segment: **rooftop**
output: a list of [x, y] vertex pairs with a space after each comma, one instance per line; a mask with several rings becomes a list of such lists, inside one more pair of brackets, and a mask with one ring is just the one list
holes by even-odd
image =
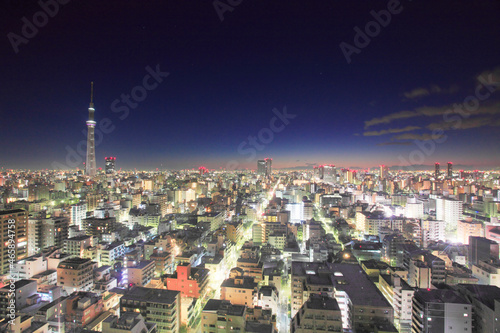
[[471, 304], [460, 294], [452, 290], [446, 289], [420, 289], [415, 292], [415, 298], [427, 303], [445, 303], [466, 304]]
[[349, 296], [353, 305], [367, 306], [392, 307], [377, 288], [374, 283], [370, 281], [367, 275], [358, 264], [336, 263], [325, 263], [315, 262], [311, 263], [305, 262], [292, 262], [292, 277], [300, 276], [305, 277], [307, 281], [313, 284], [331, 285], [337, 290], [345, 291]]
[[495, 300], [500, 300], [500, 290], [497, 286], [487, 285], [465, 284], [460, 284], [459, 287], [465, 289], [471, 293], [472, 293], [474, 297], [494, 311], [495, 309]]
[[246, 306], [242, 305], [233, 305], [229, 302], [231, 301], [215, 299], [210, 299], [206, 304], [202, 311], [221, 312], [225, 314], [235, 316], [243, 316], [245, 311]]
[[308, 308], [312, 309], [337, 311], [341, 311], [340, 310], [339, 306], [335, 298], [332, 298], [328, 296], [325, 296], [316, 294], [312, 294], [306, 304]]
[[134, 287], [129, 291], [125, 293], [122, 299], [127, 300], [147, 301], [150, 303], [154, 303], [171, 304], [175, 302], [180, 292], [178, 291], [140, 287]]

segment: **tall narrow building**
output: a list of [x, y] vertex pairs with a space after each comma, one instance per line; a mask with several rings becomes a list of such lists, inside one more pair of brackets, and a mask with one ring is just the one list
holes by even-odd
[[266, 177], [270, 177], [270, 176], [272, 172], [272, 159], [270, 158], [266, 158], [265, 161], [265, 173]]
[[260, 175], [265, 175], [266, 173], [266, 161], [264, 160], [258, 160], [257, 163], [257, 174]]
[[436, 162], [435, 165], [435, 171], [434, 175], [435, 179], [438, 179], [440, 175], [440, 163]]
[[451, 179], [452, 177], [453, 179], [453, 166], [452, 162], [448, 162], [447, 165], [447, 177]]
[[87, 140], [87, 150], [85, 170], [86, 175], [91, 177], [95, 176], [96, 172], [95, 144], [94, 135], [94, 131], [96, 124], [94, 117], [94, 110], [95, 112], [93, 101], [93, 82], [91, 82], [91, 95], [90, 102], [88, 110], [89, 110], [89, 119], [86, 123], [88, 129]]

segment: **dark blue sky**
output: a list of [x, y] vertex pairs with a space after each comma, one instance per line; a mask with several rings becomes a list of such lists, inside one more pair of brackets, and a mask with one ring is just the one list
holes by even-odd
[[[499, 165], [500, 90], [482, 86], [477, 76], [500, 81], [500, 20], [500, 1], [401, 1], [387, 25], [374, 32], [369, 44], [352, 54], [349, 64], [339, 45], [344, 42], [354, 46], [355, 26], [364, 30], [367, 23], [374, 20], [371, 11], [386, 10], [394, 1], [244, 1], [226, 13], [222, 22], [211, 1], [70, 1], [38, 28], [36, 35], [19, 44], [17, 54], [8, 38], [10, 32], [22, 37], [23, 16], [33, 23], [33, 15], [42, 10], [38, 3], [30, 1], [3, 0], [1, 13], [0, 140], [0, 166], [7, 168], [50, 168], [56, 165], [79, 166], [84, 156], [69, 157], [67, 150], [76, 151], [84, 136], [91, 80], [95, 86], [96, 121], [109, 120], [113, 131], [104, 134], [97, 148], [97, 167], [104, 167], [104, 156], [117, 156], [117, 167], [140, 169], [210, 167], [255, 168], [257, 158], [272, 157], [276, 168], [328, 163], [346, 166], [402, 165], [406, 163], [429, 164], [451, 160], [456, 163], [480, 166]], [[143, 84], [147, 66], [154, 68], [170, 74], [122, 119], [123, 112], [113, 112], [112, 102]], [[275, 108], [282, 113], [285, 106], [288, 113], [296, 116], [281, 130], [267, 137]], [[455, 102], [473, 101], [477, 89], [487, 96], [466, 115], [447, 112]], [[259, 151], [253, 157], [248, 136], [257, 136], [260, 131], [266, 143], [258, 142]], [[443, 128], [441, 135], [431, 136], [433, 128]]]

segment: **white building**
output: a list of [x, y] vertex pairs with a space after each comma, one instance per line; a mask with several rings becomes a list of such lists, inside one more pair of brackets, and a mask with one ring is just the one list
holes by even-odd
[[88, 205], [84, 203], [80, 203], [78, 204], [72, 205], [70, 211], [70, 224], [72, 225], [76, 225], [78, 226], [80, 230], [82, 230], [81, 226], [82, 220], [86, 218], [87, 206]]
[[47, 262], [41, 254], [37, 256], [33, 256], [19, 261], [15, 264], [15, 269], [19, 274], [19, 279], [31, 279], [35, 275], [45, 272], [47, 269]]
[[290, 211], [290, 223], [300, 223], [303, 219], [304, 221], [304, 209], [303, 202], [298, 202], [300, 203], [292, 203], [286, 204], [285, 209], [285, 210]]
[[421, 224], [422, 245], [425, 249], [430, 242], [437, 241], [445, 241], [445, 221], [429, 220], [423, 220]]
[[405, 216], [408, 218], [414, 218], [419, 219], [423, 218], [424, 214], [424, 205], [422, 202], [418, 201], [414, 198], [408, 198], [405, 209]]
[[449, 230], [454, 230], [457, 228], [457, 224], [460, 219], [462, 219], [463, 205], [461, 201], [451, 199], [447, 198], [436, 198], [436, 220], [442, 220], [446, 222], [446, 228]]
[[478, 284], [488, 285], [492, 285], [500, 287], [500, 266], [496, 264], [491, 264], [484, 261], [479, 261], [478, 265], [472, 265], [472, 272], [473, 276], [479, 279]]

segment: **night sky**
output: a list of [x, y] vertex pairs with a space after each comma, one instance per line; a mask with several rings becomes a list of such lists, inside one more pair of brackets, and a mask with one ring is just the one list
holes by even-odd
[[[107, 131], [99, 139], [96, 135], [97, 167], [104, 167], [104, 156], [116, 156], [118, 169], [172, 169], [195, 168], [201, 165], [211, 168], [256, 168], [257, 159], [272, 157], [274, 168], [305, 167], [325, 163], [348, 167], [367, 167], [379, 165], [432, 164], [437, 161], [482, 167], [500, 166], [500, 87], [483, 83], [500, 82], [500, 0], [464, 1], [358, 1], [280, 1], [220, 0], [218, 14], [213, 1], [123, 1], [65, 0], [51, 17], [40, 14], [42, 6], [34, 1], [1, 0], [0, 89], [0, 168], [27, 168], [81, 167], [86, 155], [75, 152], [84, 143], [90, 93], [90, 82], [94, 80], [96, 120]], [[22, 26], [35, 20], [41, 25], [36, 33], [25, 28], [30, 37], [23, 37]], [[365, 35], [367, 26], [372, 37], [355, 39], [356, 27]], [[284, 121], [273, 119], [285, 109], [290, 117]], [[122, 101], [121, 96], [133, 93], [139, 100]], [[471, 103], [459, 113], [453, 103]], [[379, 11], [383, 25], [370, 23]], [[146, 75], [158, 69], [162, 74], [155, 79]], [[348, 62], [340, 44], [350, 53]], [[390, 13], [390, 23], [383, 13]], [[250, 137], [257, 137], [253, 147]]]

